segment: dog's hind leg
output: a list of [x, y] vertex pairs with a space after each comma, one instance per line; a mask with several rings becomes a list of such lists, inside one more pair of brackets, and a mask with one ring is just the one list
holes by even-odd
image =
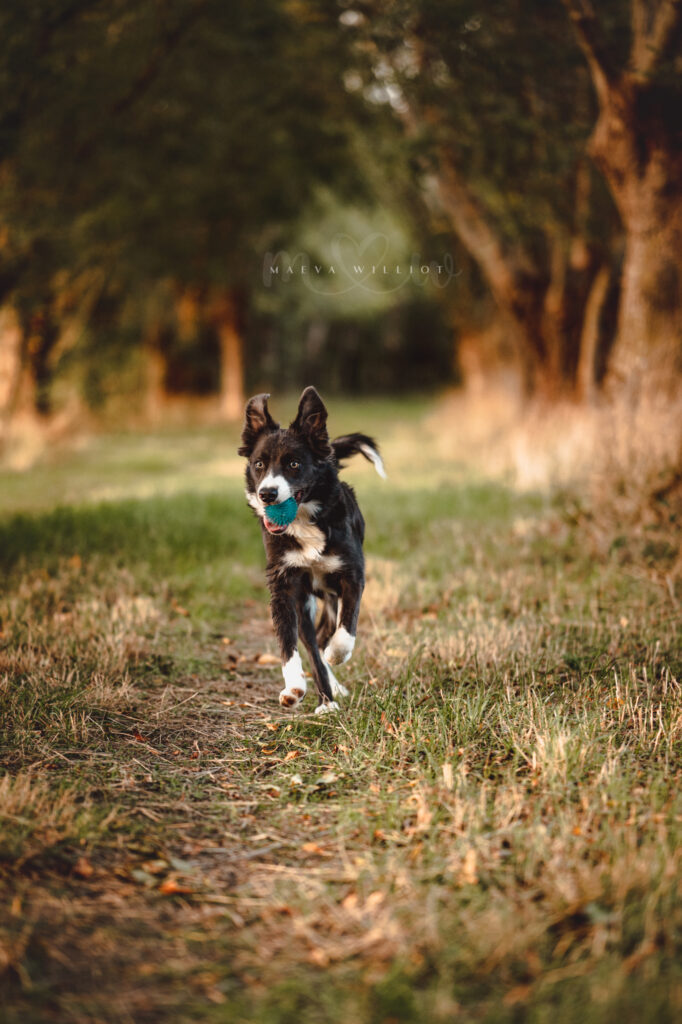
[[298, 604], [298, 612], [299, 634], [311, 659], [313, 674], [318, 692], [319, 702], [316, 713], [339, 709], [333, 697], [348, 693], [337, 681], [322, 659], [317, 642], [315, 622], [316, 610], [316, 600], [313, 594], [301, 595]]

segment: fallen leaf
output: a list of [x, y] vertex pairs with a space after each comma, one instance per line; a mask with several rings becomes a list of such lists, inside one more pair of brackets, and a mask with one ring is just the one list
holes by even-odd
[[327, 967], [329, 963], [329, 956], [325, 951], [318, 947], [312, 949], [309, 955], [309, 960], [314, 964], [321, 967]]
[[[194, 871], [193, 865], [188, 861], [175, 857], [171, 856], [168, 858], [172, 868], [176, 871], [185, 873]], [[197, 847], [195, 846], [192, 852], [197, 852], [202, 848], [201, 846]]]
[[357, 893], [351, 892], [342, 900], [341, 905], [346, 911], [352, 912], [356, 910], [358, 905], [358, 898]]
[[300, 756], [300, 751], [289, 751], [283, 760], [286, 762], [292, 761]]
[[370, 893], [365, 902], [364, 909], [371, 912], [384, 902], [385, 896], [383, 892], [379, 891], [375, 891]]
[[262, 665], [280, 665], [281, 659], [274, 655], [267, 653], [262, 653], [257, 656], [255, 660], [257, 664]]
[[164, 872], [168, 869], [169, 865], [167, 861], [162, 859], [152, 859], [154, 860], [149, 860], [142, 863], [141, 868], [146, 872], [153, 875], [160, 874]]
[[81, 856], [76, 862], [73, 869], [75, 875], [84, 879], [90, 878], [94, 872], [94, 868], [85, 857]]
[[327, 857], [332, 855], [317, 843], [313, 842], [306, 842], [301, 847], [301, 851], [307, 854]]
[[163, 881], [159, 887], [159, 892], [165, 895], [184, 894], [192, 893], [191, 887], [180, 885], [176, 879], [172, 878], [168, 878]]
[[140, 869], [133, 869], [131, 872], [131, 877], [136, 881], [148, 887], [153, 887], [156, 883], [156, 878], [145, 871]]

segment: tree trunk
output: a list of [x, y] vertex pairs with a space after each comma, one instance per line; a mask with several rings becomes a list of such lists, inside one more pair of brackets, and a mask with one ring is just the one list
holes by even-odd
[[615, 70], [595, 12], [589, 0], [565, 0], [592, 76], [601, 111], [590, 143], [590, 153], [607, 180], [620, 213], [626, 236], [618, 330], [610, 361], [609, 380], [612, 389], [624, 389], [629, 398], [679, 390], [682, 373], [682, 155], [680, 143], [679, 97], [657, 74], [674, 51], [682, 20], [681, 0], [662, 0], [655, 6], [632, 0], [632, 44], [627, 71]]
[[611, 275], [609, 266], [601, 266], [596, 274], [589, 291], [584, 313], [576, 375], [576, 397], [579, 402], [590, 403], [594, 401], [597, 388], [596, 379], [596, 359], [600, 335], [600, 322], [609, 288]]
[[[535, 266], [524, 252], [505, 250], [480, 208], [445, 155], [441, 162], [441, 171], [435, 184], [440, 204], [446, 211], [455, 232], [483, 271], [517, 353], [525, 397], [551, 403], [562, 398], [576, 399], [576, 377], [582, 333], [582, 318], [593, 273], [593, 259], [577, 225], [571, 239], [555, 235], [548, 240], [550, 253], [545, 267]], [[576, 179], [576, 189], [585, 191], [584, 174]]]
[[227, 421], [236, 421], [242, 418], [245, 401], [243, 349], [243, 325], [244, 295], [239, 289], [228, 289], [214, 293], [209, 301], [208, 315], [214, 325], [218, 335], [220, 355], [219, 408], [220, 417]]
[[624, 224], [626, 236], [618, 332], [611, 359], [609, 380], [633, 393], [662, 389], [666, 392], [679, 387], [682, 362], [682, 155], [674, 152], [665, 138], [655, 134], [655, 125], [638, 122], [638, 110], [649, 105], [642, 102], [646, 88], [629, 78], [612, 87], [603, 102], [602, 112], [591, 143], [591, 152], [608, 180]]
[[12, 306], [6, 305], [0, 311], [0, 451], [5, 446], [11, 426], [12, 419], [15, 412], [21, 387], [23, 356], [23, 331], [18, 315]]
[[629, 214], [626, 222], [627, 232], [618, 335], [611, 358], [610, 375], [614, 382], [625, 383], [629, 390], [674, 392], [680, 388], [682, 367], [682, 193], [673, 198], [670, 188], [664, 202], [660, 191], [637, 181], [631, 197]]

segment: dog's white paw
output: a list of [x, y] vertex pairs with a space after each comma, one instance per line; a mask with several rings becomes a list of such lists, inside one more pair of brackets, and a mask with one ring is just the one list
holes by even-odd
[[326, 667], [331, 690], [334, 697], [347, 697], [349, 694], [349, 690], [336, 679], [336, 678], [328, 664]]
[[339, 705], [335, 701], [331, 701], [333, 702], [323, 703], [318, 705], [315, 709], [315, 714], [323, 714], [340, 710]]
[[279, 695], [279, 703], [283, 706], [292, 709], [298, 705], [303, 700], [306, 691], [299, 687], [289, 689], [283, 689]]
[[348, 661], [352, 655], [355, 643], [355, 637], [348, 633], [344, 627], [340, 627], [331, 638], [324, 652], [325, 660], [331, 665], [342, 664]]
[[283, 707], [294, 708], [301, 702], [306, 693], [307, 685], [299, 653], [295, 652], [293, 656], [283, 666], [282, 670], [285, 684], [285, 688], [279, 693], [279, 702]]

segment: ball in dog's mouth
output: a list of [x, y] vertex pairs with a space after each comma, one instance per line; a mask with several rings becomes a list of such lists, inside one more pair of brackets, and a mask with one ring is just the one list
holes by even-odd
[[266, 528], [271, 534], [276, 534], [283, 533], [295, 518], [298, 511], [298, 506], [302, 496], [302, 491], [298, 491], [296, 495], [276, 504], [266, 506], [264, 520]]

